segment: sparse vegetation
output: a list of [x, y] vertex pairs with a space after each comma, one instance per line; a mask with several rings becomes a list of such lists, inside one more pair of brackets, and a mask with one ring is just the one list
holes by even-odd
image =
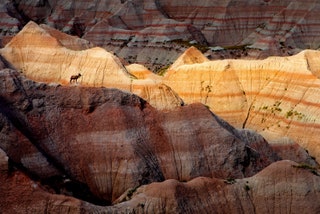
[[[266, 112], [265, 114], [271, 114], [276, 115], [274, 114], [278, 113], [282, 112], [282, 109], [280, 107], [281, 103], [280, 101], [276, 101], [272, 106], [265, 105], [260, 107], [259, 110]], [[266, 118], [264, 117], [261, 119], [261, 123], [264, 123], [266, 120]]]
[[184, 47], [190, 48], [189, 47], [193, 46], [197, 48], [197, 49], [203, 53], [204, 53], [209, 50], [209, 47], [207, 46], [195, 43], [192, 43], [191, 45], [190, 41], [179, 39], [171, 41]]
[[211, 85], [207, 85], [205, 89], [208, 93], [212, 92], [212, 86]]
[[228, 178], [223, 182], [227, 184], [232, 184], [236, 183], [236, 180], [233, 178]]
[[204, 105], [206, 108], [210, 110], [210, 106], [208, 105]]
[[277, 112], [281, 112], [282, 110], [280, 107], [281, 103], [280, 101], [276, 101], [272, 106], [267, 106], [267, 105], [260, 107], [260, 111], [261, 110], [267, 111], [273, 114], [275, 114]]
[[296, 168], [308, 169], [312, 170], [316, 170], [316, 168], [310, 165], [303, 163], [296, 165], [291, 165]]
[[167, 70], [170, 66], [171, 65], [166, 65], [162, 67], [157, 70], [156, 73], [161, 76], [165, 76], [164, 75], [167, 71]]
[[131, 189], [128, 190], [127, 195], [127, 196], [130, 200], [131, 198], [132, 197], [134, 192], [137, 190], [138, 186], [136, 187], [135, 187]]
[[244, 187], [245, 191], [248, 191], [246, 192], [250, 191], [251, 188], [250, 187], [248, 184], [245, 184]]
[[249, 44], [245, 44], [241, 45], [237, 45], [222, 47], [226, 50], [244, 50], [249, 46], [251, 45]]
[[301, 120], [306, 117], [306, 115], [302, 113], [295, 110], [294, 112], [292, 108], [291, 110], [287, 111], [286, 114], [286, 118], [289, 119], [287, 118], [292, 118], [292, 120], [295, 116], [298, 120]]
[[[264, 115], [265, 116], [261, 119], [261, 123], [264, 123], [266, 120], [266, 116], [270, 114], [274, 115], [278, 114], [283, 111], [281, 107], [281, 103], [280, 101], [276, 101], [273, 105], [264, 105], [259, 108], [260, 111], [265, 112]], [[307, 116], [301, 112], [299, 112], [297, 111], [292, 108], [291, 109], [285, 112], [283, 116], [288, 119], [303, 120], [304, 118], [305, 122], [307, 120]], [[289, 128], [289, 124], [288, 126], [285, 128]], [[278, 127], [280, 127], [279, 125], [278, 123]], [[309, 120], [311, 120], [310, 118]]]

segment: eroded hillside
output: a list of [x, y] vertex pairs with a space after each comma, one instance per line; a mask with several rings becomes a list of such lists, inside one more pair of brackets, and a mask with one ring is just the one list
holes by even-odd
[[[219, 214], [228, 211], [236, 213], [241, 209], [250, 213], [255, 213], [255, 209], [279, 211], [290, 209], [302, 209], [300, 205], [304, 204], [311, 211], [319, 211], [319, 173], [316, 165], [298, 164], [289, 161], [277, 162], [279, 158], [266, 141], [256, 133], [246, 130], [238, 130], [229, 125], [200, 104], [194, 104], [164, 112], [158, 111], [137, 96], [114, 89], [59, 86], [30, 81], [16, 71], [5, 69], [1, 71], [1, 131], [0, 136], [1, 184], [1, 210], [22, 212], [66, 212], [70, 213], [89, 212], [121, 212], [128, 211], [153, 213], [188, 212], [199, 210], [206, 212], [215, 208]], [[261, 173], [249, 178], [244, 178], [255, 174], [262, 169]], [[281, 200], [282, 207], [275, 206]], [[97, 206], [91, 203], [97, 203], [104, 206]], [[275, 162], [272, 166], [267, 167], [271, 162]], [[275, 199], [276, 193], [281, 195]], [[283, 180], [285, 186], [280, 185]]]

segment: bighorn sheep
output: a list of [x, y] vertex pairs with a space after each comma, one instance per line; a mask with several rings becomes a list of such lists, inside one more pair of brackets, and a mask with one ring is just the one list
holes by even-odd
[[80, 72], [78, 75], [72, 75], [70, 78], [70, 83], [73, 81], [77, 82], [77, 79], [81, 76]]

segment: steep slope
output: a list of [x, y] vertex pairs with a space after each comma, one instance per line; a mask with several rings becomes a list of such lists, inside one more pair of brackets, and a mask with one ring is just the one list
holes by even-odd
[[271, 142], [285, 136], [289, 137], [306, 149], [315, 157], [320, 160], [320, 145], [317, 138], [319, 131], [319, 88], [320, 84], [319, 75], [319, 68], [317, 60], [320, 56], [320, 51], [315, 51], [307, 50], [291, 57], [271, 57], [264, 60], [222, 60], [206, 62], [199, 64], [184, 64], [175, 68], [169, 69], [165, 76], [164, 81], [170, 87], [187, 103], [201, 102], [209, 106], [211, 110], [235, 126], [240, 128], [250, 128], [256, 130]]
[[263, 138], [257, 137], [254, 133], [238, 131], [215, 115], [201, 104], [195, 104], [164, 112], [158, 111], [137, 96], [114, 89], [75, 87], [66, 87], [33, 82], [21, 76], [18, 72], [10, 70], [1, 70], [0, 109], [1, 114], [0, 147], [8, 156], [17, 167], [25, 170], [43, 182], [52, 180], [58, 183], [59, 179], [68, 180], [76, 187], [86, 190], [96, 197], [107, 202], [112, 202], [128, 189], [153, 182], [174, 179], [185, 181], [201, 176], [224, 178], [241, 178], [255, 174], [278, 158]]
[[65, 35], [43, 25], [39, 26], [33, 22], [30, 22], [0, 51], [0, 54], [16, 68], [21, 70], [28, 78], [42, 82], [53, 82], [65, 85], [70, 83], [69, 81], [71, 76], [80, 73], [82, 74], [78, 82], [83, 86], [93, 86], [98, 87], [102, 86], [109, 87], [114, 87], [137, 94], [159, 109], [168, 109], [173, 107], [182, 105], [182, 100], [167, 86], [147, 78], [143, 80], [138, 80], [128, 72], [117, 57], [101, 48], [97, 47], [85, 49], [88, 44], [82, 40]]

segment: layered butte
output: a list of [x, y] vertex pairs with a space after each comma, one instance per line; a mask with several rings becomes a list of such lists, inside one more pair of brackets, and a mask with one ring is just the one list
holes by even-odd
[[[40, 26], [31, 22], [1, 50], [1, 55], [16, 68], [21, 70], [27, 77], [37, 81], [52, 82], [65, 85], [70, 83], [70, 77], [79, 73], [82, 75], [77, 82], [83, 86], [91, 86], [98, 87], [102, 86], [109, 87], [114, 87], [137, 94], [145, 99], [153, 105], [161, 109], [171, 108], [182, 104], [181, 99], [167, 86], [159, 82], [159, 78], [140, 78], [130, 74], [115, 55], [98, 47], [88, 48], [92, 46], [84, 40], [80, 40], [75, 37], [68, 36], [44, 25]], [[130, 69], [134, 72], [135, 68]]]

